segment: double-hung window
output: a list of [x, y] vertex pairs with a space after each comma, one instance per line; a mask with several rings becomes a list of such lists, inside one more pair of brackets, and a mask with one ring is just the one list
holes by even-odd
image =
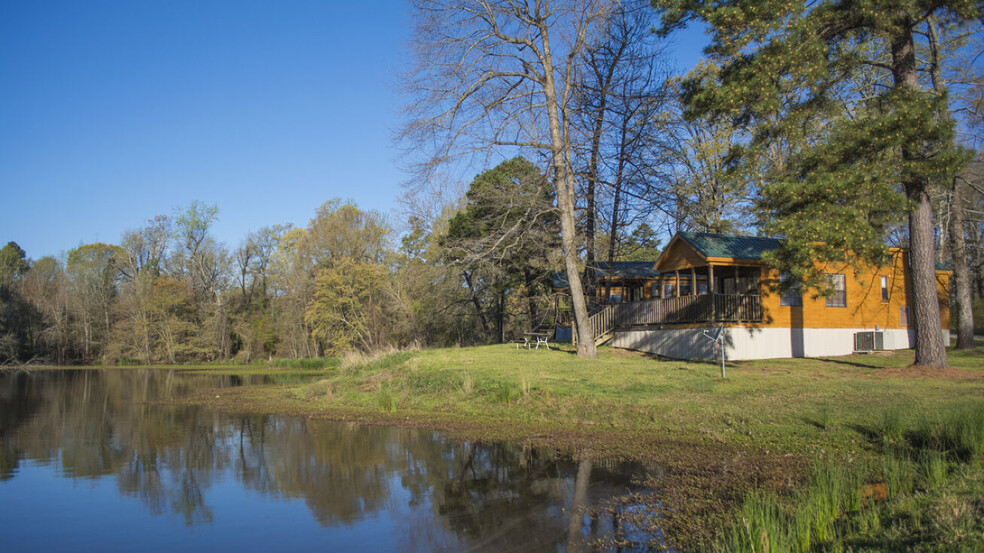
[[828, 286], [831, 292], [826, 298], [826, 307], [846, 307], [846, 279], [844, 274], [826, 274]]

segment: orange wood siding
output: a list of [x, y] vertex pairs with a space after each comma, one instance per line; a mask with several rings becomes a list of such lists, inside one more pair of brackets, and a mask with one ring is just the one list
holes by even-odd
[[655, 268], [662, 273], [670, 273], [677, 270], [684, 270], [688, 271], [692, 267], [702, 267], [707, 266], [707, 261], [686, 241], [677, 239], [671, 242], [671, 243], [661, 257]]
[[[874, 328], [895, 329], [908, 328], [900, 322], [900, 308], [907, 305], [904, 257], [897, 249], [892, 253], [892, 263], [883, 267], [863, 271], [856, 276], [850, 268], [828, 269], [829, 274], [845, 274], [847, 307], [828, 307], [824, 297], [812, 298], [813, 291], [806, 291], [803, 296], [802, 307], [780, 306], [780, 294], [769, 290], [778, 281], [779, 272], [764, 268], [760, 286], [764, 315], [763, 327], [840, 328]], [[949, 328], [949, 307], [948, 272], [937, 271], [942, 328]], [[882, 300], [881, 276], [888, 276], [889, 301]]]

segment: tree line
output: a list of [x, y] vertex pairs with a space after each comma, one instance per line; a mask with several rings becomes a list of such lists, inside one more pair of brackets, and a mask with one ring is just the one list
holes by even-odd
[[[123, 236], [119, 244], [87, 244], [70, 251], [66, 259], [31, 259], [13, 242], [0, 251], [0, 363], [41, 359], [56, 362], [169, 362], [314, 356], [389, 346], [467, 344], [501, 341], [550, 324], [556, 313], [549, 273], [563, 270], [568, 276], [580, 355], [595, 356], [586, 322], [597, 283], [592, 268], [602, 261], [656, 258], [662, 240], [680, 230], [757, 233], [782, 238], [784, 246], [769, 261], [819, 293], [827, 292], [820, 266], [877, 263], [888, 245], [909, 247], [918, 363], [945, 366], [938, 334], [934, 335], [935, 282], [926, 282], [935, 262], [947, 262], [954, 270], [955, 310], [960, 346], [973, 347], [973, 309], [984, 294], [984, 184], [979, 146], [984, 120], [984, 83], [972, 60], [981, 53], [981, 7], [973, 2], [893, 2], [884, 9], [836, 2], [778, 4], [766, 10], [751, 1], [719, 6], [681, 0], [611, 2], [602, 0], [455, 2], [413, 1], [416, 64], [403, 76], [410, 104], [400, 137], [414, 176], [404, 193], [405, 221], [388, 222], [381, 215], [335, 199], [322, 205], [306, 227], [279, 225], [252, 232], [233, 250], [211, 236], [219, 208], [195, 202], [181, 213], [157, 217]], [[712, 39], [704, 60], [682, 77], [673, 77], [665, 37], [692, 20], [705, 23]], [[479, 166], [467, 187], [450, 175]]]

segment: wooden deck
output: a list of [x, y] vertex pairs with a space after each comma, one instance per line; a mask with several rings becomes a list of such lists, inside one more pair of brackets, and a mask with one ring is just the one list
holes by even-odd
[[589, 323], [597, 342], [602, 343], [607, 340], [616, 329], [621, 328], [706, 323], [762, 323], [763, 315], [761, 296], [748, 294], [716, 294], [714, 295], [696, 295], [673, 297], [607, 305], [600, 311], [590, 317]]

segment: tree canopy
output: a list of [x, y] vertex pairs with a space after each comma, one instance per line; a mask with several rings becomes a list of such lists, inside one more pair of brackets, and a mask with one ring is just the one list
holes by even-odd
[[[752, 129], [751, 139], [733, 152], [739, 163], [767, 167], [767, 177], [760, 191], [764, 231], [785, 239], [771, 261], [824, 292], [823, 270], [827, 264], [877, 263], [884, 259], [886, 229], [905, 210], [909, 215], [910, 273], [918, 365], [946, 366], [946, 360], [938, 327], [932, 212], [929, 183], [955, 173], [965, 156], [955, 145], [953, 123], [937, 117], [946, 97], [920, 84], [913, 37], [919, 26], [935, 13], [959, 20], [975, 20], [981, 16], [981, 4], [965, 0], [936, 2], [898, 1], [846, 2], [766, 2], [739, 0], [723, 4], [684, 0], [661, 0], [663, 33], [669, 32], [695, 18], [710, 24], [712, 43], [707, 52], [722, 68], [714, 78], [695, 78], [684, 82], [684, 98], [691, 115], [725, 119]], [[885, 85], [865, 94], [854, 85], [869, 72], [881, 72]], [[782, 153], [763, 163], [767, 150], [778, 146]]]

